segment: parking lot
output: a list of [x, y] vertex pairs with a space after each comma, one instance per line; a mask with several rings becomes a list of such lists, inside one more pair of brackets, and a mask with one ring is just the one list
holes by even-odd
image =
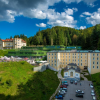
[[[93, 100], [91, 94], [91, 90], [94, 90], [90, 88], [89, 83], [91, 83], [91, 81], [81, 81], [76, 84], [78, 85], [73, 84], [75, 83], [71, 84], [69, 80], [67, 80], [69, 85], [67, 91], [67, 92], [64, 98], [62, 99], [65, 100], [71, 100], [69, 99], [78, 100]], [[76, 90], [80, 90], [84, 91], [84, 93], [83, 98], [77, 97], [75, 96], [76, 92]], [[80, 85], [81, 82], [81, 87]]]

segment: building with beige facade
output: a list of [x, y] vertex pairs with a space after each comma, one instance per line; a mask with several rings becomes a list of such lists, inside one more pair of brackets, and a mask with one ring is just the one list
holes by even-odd
[[0, 43], [0, 49], [17, 49], [23, 47], [21, 46], [26, 46], [26, 41], [22, 40], [24, 39], [18, 38], [13, 38], [15, 39], [10, 39], [2, 40], [1, 38]]
[[57, 70], [61, 69], [59, 68], [64, 68], [70, 63], [78, 64], [76, 65], [79, 66], [80, 69], [82, 70], [87, 67], [88, 70], [90, 74], [94, 74], [95, 73], [100, 72], [100, 66], [99, 68], [100, 64], [100, 51], [98, 50], [93, 51], [91, 50], [64, 50], [66, 51], [62, 50], [64, 51], [49, 51], [47, 54], [47, 60], [50, 64], [50, 66], [51, 66]]

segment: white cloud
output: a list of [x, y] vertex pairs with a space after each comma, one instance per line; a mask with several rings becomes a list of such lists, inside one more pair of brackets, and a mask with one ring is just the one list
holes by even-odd
[[85, 26], [80, 26], [79, 30], [80, 29], [85, 29], [87, 27]]
[[80, 17], [84, 17], [86, 16], [80, 15]]
[[79, 10], [76, 8], [71, 8], [76, 12]]
[[38, 24], [36, 24], [36, 26], [41, 27], [46, 27], [46, 24], [42, 23]]
[[97, 12], [89, 13], [90, 12], [85, 12], [83, 13], [85, 16], [88, 24], [97, 25], [95, 24], [100, 24], [100, 9], [99, 7]]
[[72, 16], [75, 11], [75, 9], [74, 11], [72, 7], [72, 9], [67, 8], [69, 9], [65, 9], [65, 12], [61, 12], [61, 13], [56, 12], [53, 10], [51, 10], [51, 11], [47, 13], [47, 18], [50, 20], [46, 23], [52, 26], [63, 26], [70, 27], [74, 28], [76, 26], [77, 20], [74, 20], [74, 17]]
[[87, 12], [82, 13], [85, 15], [91, 15], [91, 13]]

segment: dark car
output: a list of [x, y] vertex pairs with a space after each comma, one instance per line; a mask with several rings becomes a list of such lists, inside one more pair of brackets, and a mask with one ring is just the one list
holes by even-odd
[[73, 84], [73, 80], [70, 80], [70, 83]]
[[65, 94], [63, 91], [62, 92], [61, 90], [58, 94], [58, 95], [62, 95], [64, 98]]
[[62, 83], [62, 85], [64, 85], [68, 86], [68, 83]]
[[78, 93], [77, 92], [76, 97], [82, 97], [83, 99], [83, 94], [80, 94]]
[[55, 98], [58, 99], [62, 99], [63, 100], [63, 96], [61, 95], [56, 95]]

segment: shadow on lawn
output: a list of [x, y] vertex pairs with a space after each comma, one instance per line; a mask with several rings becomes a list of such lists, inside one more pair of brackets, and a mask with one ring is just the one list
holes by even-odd
[[18, 95], [14, 96], [9, 95], [7, 96], [3, 95], [5, 94], [0, 94], [0, 100], [48, 100], [53, 93], [56, 89], [59, 83], [59, 81], [56, 75], [51, 74], [55, 72], [50, 73], [52, 72], [49, 70], [46, 71], [48, 72], [45, 71], [41, 73], [42, 72], [38, 72], [33, 75], [31, 79], [28, 80], [26, 84], [21, 83], [17, 88], [18, 88]]

